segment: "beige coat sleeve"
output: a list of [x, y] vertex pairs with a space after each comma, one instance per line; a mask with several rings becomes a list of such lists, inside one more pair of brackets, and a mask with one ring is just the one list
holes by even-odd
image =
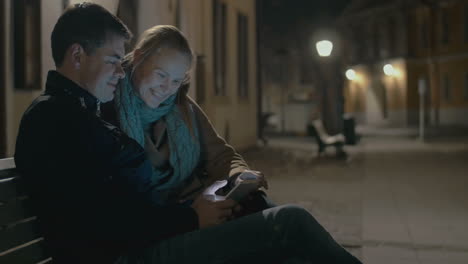
[[206, 186], [217, 180], [227, 179], [231, 177], [236, 176], [248, 168], [248, 166], [240, 154], [231, 146], [218, 134], [210, 121], [199, 105], [190, 98], [189, 100], [192, 106], [197, 122], [201, 147], [201, 161], [204, 168], [205, 168], [208, 175], [207, 179], [203, 180]]

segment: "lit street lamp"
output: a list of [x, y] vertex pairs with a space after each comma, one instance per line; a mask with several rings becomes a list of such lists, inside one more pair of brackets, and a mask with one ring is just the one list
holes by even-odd
[[391, 64], [386, 64], [383, 68], [384, 73], [388, 76], [393, 76], [397, 73], [396, 72], [394, 68]]
[[327, 40], [321, 40], [316, 43], [316, 48], [319, 55], [319, 56], [323, 57], [327, 57], [330, 56], [331, 53], [333, 48], [333, 44], [331, 41]]
[[355, 71], [352, 69], [348, 69], [345, 74], [348, 80], [355, 80], [357, 79], [357, 75]]

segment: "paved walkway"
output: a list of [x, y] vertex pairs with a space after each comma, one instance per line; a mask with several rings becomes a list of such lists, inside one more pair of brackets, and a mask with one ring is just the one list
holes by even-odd
[[316, 158], [316, 145], [308, 138], [281, 138], [271, 139], [268, 147], [248, 152], [244, 155], [253, 168], [264, 171], [269, 178], [270, 188], [269, 195], [278, 203], [296, 203], [305, 207], [347, 248], [366, 263], [374, 264], [463, 264], [468, 264], [468, 159], [468, 137], [451, 137], [435, 136], [429, 139], [431, 143], [423, 143], [400, 131], [398, 134], [381, 134], [377, 133], [365, 135], [357, 146], [346, 146], [351, 157], [346, 161], [334, 159], [332, 149], [326, 158]]

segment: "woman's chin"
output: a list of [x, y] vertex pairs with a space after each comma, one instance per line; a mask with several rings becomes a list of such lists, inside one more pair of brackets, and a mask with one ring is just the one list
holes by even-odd
[[146, 104], [149, 108], [154, 109], [158, 108], [160, 106], [161, 102], [146, 102]]

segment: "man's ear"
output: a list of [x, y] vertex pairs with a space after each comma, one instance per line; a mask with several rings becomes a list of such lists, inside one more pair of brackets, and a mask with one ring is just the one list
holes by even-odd
[[82, 58], [84, 54], [84, 50], [80, 44], [76, 43], [70, 46], [71, 58], [73, 68], [76, 70], [80, 69], [82, 61]]

